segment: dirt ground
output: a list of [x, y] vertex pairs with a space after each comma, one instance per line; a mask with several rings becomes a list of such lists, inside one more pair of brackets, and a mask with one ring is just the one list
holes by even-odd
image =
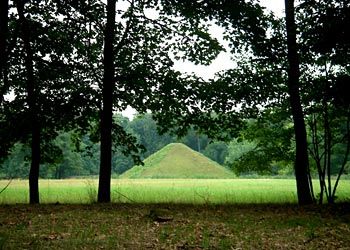
[[0, 249], [139, 249], [242, 249], [350, 249], [350, 204], [341, 204], [334, 206], [316, 206], [300, 207], [296, 205], [230, 205], [224, 206], [157, 204], [113, 204], [77, 205], [58, 204], [54, 205], [0, 205]]

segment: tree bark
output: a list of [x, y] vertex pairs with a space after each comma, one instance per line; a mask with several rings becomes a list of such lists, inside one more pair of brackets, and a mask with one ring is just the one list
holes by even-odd
[[111, 165], [112, 157], [112, 122], [113, 94], [115, 82], [114, 71], [114, 57], [113, 44], [115, 28], [115, 14], [116, 0], [107, 0], [107, 19], [104, 42], [104, 73], [102, 91], [102, 105], [103, 103], [101, 114], [101, 147], [100, 170], [99, 178], [98, 197], [98, 202], [110, 202]]
[[1, 0], [0, 3], [0, 83], [2, 80], [2, 84], [0, 87], [0, 104], [1, 106], [3, 100], [6, 88], [6, 82], [7, 54], [7, 50], [8, 28], [8, 12], [9, 4], [8, 0]]
[[299, 77], [300, 73], [299, 68], [299, 62], [297, 49], [295, 15], [294, 4], [294, 0], [285, 0], [285, 7], [286, 21], [287, 35], [288, 57], [289, 64], [288, 77], [288, 86], [293, 119], [294, 123], [296, 146], [295, 172], [297, 189], [298, 201], [300, 205], [313, 204], [313, 199], [311, 193], [312, 182], [309, 178], [308, 152], [307, 143], [307, 137], [304, 116], [302, 108], [299, 87]]
[[29, 117], [32, 136], [31, 134], [31, 166], [29, 176], [29, 182], [30, 204], [36, 204], [40, 202], [39, 197], [39, 187], [38, 183], [41, 153], [40, 147], [41, 133], [40, 124], [38, 120], [39, 118], [38, 112], [39, 112], [37, 100], [37, 92], [34, 74], [33, 57], [33, 53], [32, 48], [30, 42], [30, 28], [24, 15], [24, 1], [16, 1], [19, 18], [21, 25], [21, 35], [24, 45], [24, 49], [26, 53], [25, 60], [25, 64], [27, 79], [27, 100], [29, 111]]

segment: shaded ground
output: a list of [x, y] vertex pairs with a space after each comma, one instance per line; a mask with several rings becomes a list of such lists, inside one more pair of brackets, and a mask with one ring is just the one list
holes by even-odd
[[[164, 205], [107, 204], [103, 205], [5, 205], [0, 205], [0, 249], [350, 249], [350, 207], [346, 204], [334, 206], [327, 206], [319, 207], [313, 206], [302, 208], [295, 205], [258, 205], [216, 206]], [[161, 216], [149, 216], [151, 211], [157, 211]], [[160, 218], [171, 219], [165, 222], [156, 222]]]

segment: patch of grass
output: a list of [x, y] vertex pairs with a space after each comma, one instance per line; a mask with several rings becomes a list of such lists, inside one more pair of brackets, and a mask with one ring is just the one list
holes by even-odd
[[[215, 205], [216, 204], [259, 204], [273, 203], [282, 204], [289, 203], [293, 204], [297, 203], [295, 180], [287, 179], [113, 179], [111, 186], [111, 198], [113, 202], [124, 203], [166, 203], [199, 204]], [[92, 203], [96, 201], [97, 195], [97, 186], [98, 180], [94, 179], [89, 180], [79, 179], [69, 179], [65, 180], [40, 180], [39, 184], [41, 203]], [[0, 204], [5, 204], [28, 203], [29, 197], [28, 180], [13, 180], [11, 184], [0, 196]], [[341, 202], [348, 201], [350, 194], [350, 188], [347, 181], [341, 181], [339, 185], [337, 202]], [[0, 186], [5, 185], [6, 181], [0, 181]], [[315, 180], [315, 191], [317, 191], [317, 183]]]
[[[6, 248], [4, 247], [7, 241], [8, 237], [7, 233], [5, 232], [0, 232], [0, 248], [1, 250]], [[2, 224], [1, 226], [3, 226]]]
[[97, 186], [97, 180], [93, 179], [85, 179], [85, 181], [87, 189], [89, 203], [92, 203], [97, 202], [97, 191], [98, 193]]

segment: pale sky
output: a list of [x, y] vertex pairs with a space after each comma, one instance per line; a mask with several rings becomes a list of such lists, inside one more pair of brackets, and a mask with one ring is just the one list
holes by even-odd
[[274, 11], [274, 13], [278, 16], [284, 16], [284, 0], [260, 0], [260, 4], [270, 10]]

